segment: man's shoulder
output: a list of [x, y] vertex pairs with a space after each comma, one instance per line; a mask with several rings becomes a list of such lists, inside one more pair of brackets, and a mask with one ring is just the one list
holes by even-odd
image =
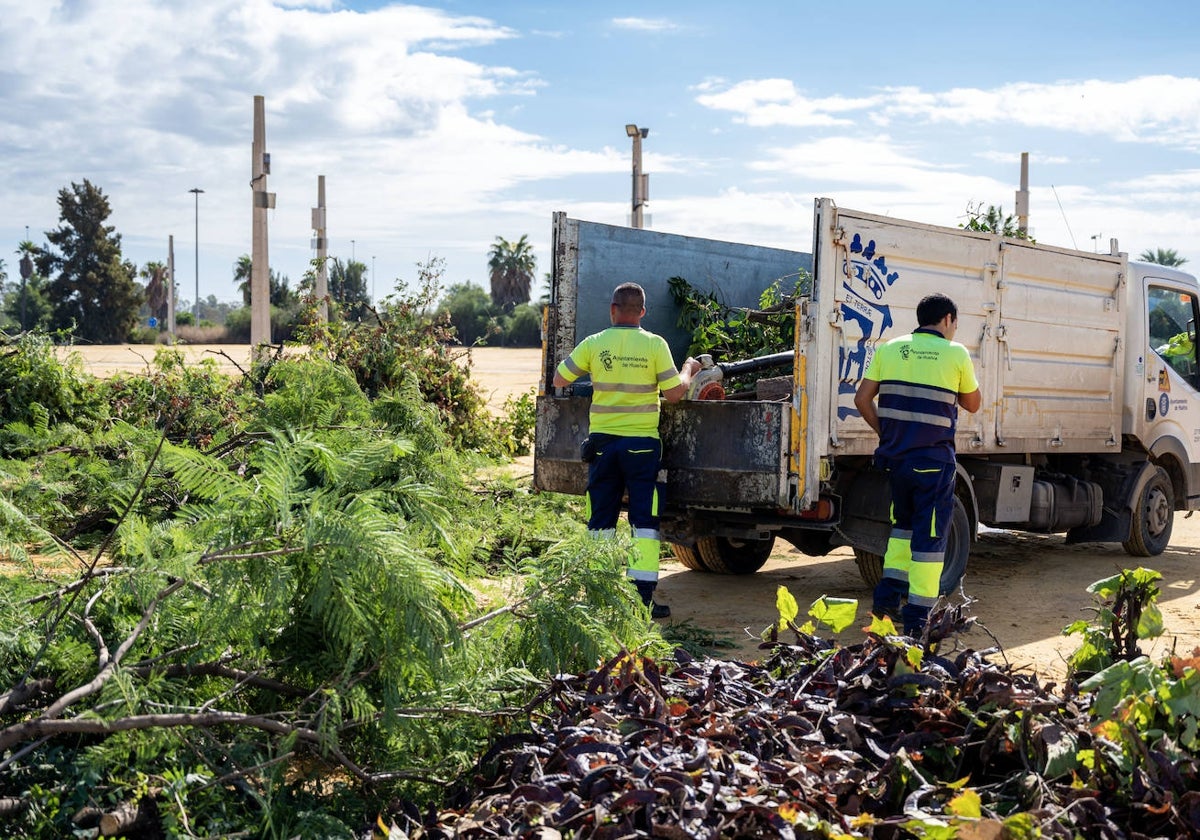
[[883, 351], [886, 353], [899, 353], [904, 345], [911, 344], [913, 340], [913, 334], [908, 334], [897, 336], [887, 340], [877, 347], [877, 351]]

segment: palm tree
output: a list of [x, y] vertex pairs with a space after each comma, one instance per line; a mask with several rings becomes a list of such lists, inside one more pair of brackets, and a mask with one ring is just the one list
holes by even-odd
[[145, 296], [150, 315], [160, 321], [166, 321], [168, 296], [169, 292], [167, 281], [167, 268], [163, 263], [156, 261], [150, 261], [140, 270], [140, 276], [146, 280]]
[[516, 242], [509, 242], [499, 235], [489, 252], [490, 292], [493, 303], [498, 307], [506, 311], [511, 310], [515, 305], [528, 302], [530, 298], [531, 283], [536, 269], [536, 261], [526, 235], [522, 235]]
[[[287, 306], [295, 302], [297, 296], [295, 291], [289, 288], [289, 278], [285, 275], [280, 275], [269, 267], [268, 274], [269, 302], [274, 306]], [[243, 304], [247, 307], [251, 307], [251, 279], [253, 264], [251, 255], [243, 254], [238, 259], [234, 266], [234, 274], [233, 279], [243, 297]]]
[[1139, 259], [1142, 261], [1169, 267], [1179, 267], [1188, 262], [1187, 258], [1180, 257], [1175, 249], [1168, 249], [1158, 248], [1153, 250], [1147, 249], [1140, 254]]
[[252, 272], [252, 257], [248, 254], [243, 254], [238, 259], [234, 267], [234, 273], [233, 280], [242, 294], [244, 306], [249, 307], [251, 303], [250, 281]]

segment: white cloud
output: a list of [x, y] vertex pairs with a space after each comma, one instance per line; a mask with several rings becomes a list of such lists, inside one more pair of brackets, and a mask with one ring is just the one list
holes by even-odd
[[[1010, 165], [1015, 161], [1019, 161], [1022, 152], [1005, 150], [983, 150], [972, 153], [974, 157], [991, 163]], [[1030, 159], [1040, 166], [1044, 166], [1070, 163], [1074, 161], [1070, 156], [1046, 154], [1036, 151], [1030, 151]]]
[[736, 121], [759, 127], [778, 125], [795, 127], [848, 125], [852, 123], [851, 114], [868, 110], [878, 102], [877, 98], [847, 98], [839, 96], [812, 98], [799, 93], [791, 80], [778, 78], [742, 82], [725, 87], [718, 82], [708, 82], [698, 87], [697, 102], [705, 107], [734, 113]]
[[735, 121], [754, 126], [835, 126], [868, 119], [884, 125], [904, 122], [949, 123], [966, 126], [1005, 124], [1108, 137], [1116, 141], [1160, 144], [1200, 152], [1200, 79], [1157, 74], [1121, 81], [1088, 80], [1047, 83], [1019, 82], [988, 90], [963, 87], [934, 93], [913, 86], [883, 88], [875, 95], [864, 97], [810, 97], [797, 90], [791, 80], [778, 78], [747, 80], [732, 84], [711, 81], [700, 87], [695, 101], [707, 108], [733, 112]]
[[622, 17], [612, 19], [612, 24], [615, 28], [647, 32], [661, 32], [675, 30], [679, 28], [674, 22], [661, 18]]

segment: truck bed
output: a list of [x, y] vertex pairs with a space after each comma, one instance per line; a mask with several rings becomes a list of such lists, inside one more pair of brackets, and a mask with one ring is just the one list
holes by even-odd
[[813, 296], [800, 305], [793, 393], [789, 402], [688, 402], [665, 407], [661, 425], [669, 504], [700, 508], [806, 511], [813, 506], [840, 458], [871, 455], [877, 439], [853, 407], [853, 394], [879, 342], [913, 331], [918, 300], [934, 291], [948, 294], [959, 306], [958, 340], [970, 350], [980, 382], [984, 405], [977, 414], [960, 416], [957, 442], [960, 456], [1113, 451], [1120, 449], [1123, 382], [1122, 297], [1127, 275], [1126, 257], [1081, 253], [982, 233], [927, 225], [837, 208], [829, 198], [816, 201], [813, 254], [593, 224], [555, 214], [551, 304], [548, 311], [542, 395], [537, 404], [534, 487], [544, 490], [582, 494], [587, 470], [579, 460], [578, 445], [587, 432], [586, 385], [556, 395], [550, 384], [554, 368], [580, 339], [607, 326], [608, 296], [617, 283], [632, 279], [647, 288], [647, 311], [643, 326], [666, 337], [678, 364], [685, 356], [689, 335], [678, 326], [667, 282], [676, 275], [736, 306], [755, 307], [761, 292], [776, 279], [812, 268]]

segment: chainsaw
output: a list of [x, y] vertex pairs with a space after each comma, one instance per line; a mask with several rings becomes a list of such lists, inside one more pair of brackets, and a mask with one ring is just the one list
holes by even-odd
[[725, 398], [725, 390], [722, 383], [726, 378], [739, 374], [794, 364], [794, 350], [764, 356], [732, 362], [715, 362], [710, 354], [702, 354], [696, 358], [702, 368], [691, 378], [685, 399], [694, 400], [721, 400]]

